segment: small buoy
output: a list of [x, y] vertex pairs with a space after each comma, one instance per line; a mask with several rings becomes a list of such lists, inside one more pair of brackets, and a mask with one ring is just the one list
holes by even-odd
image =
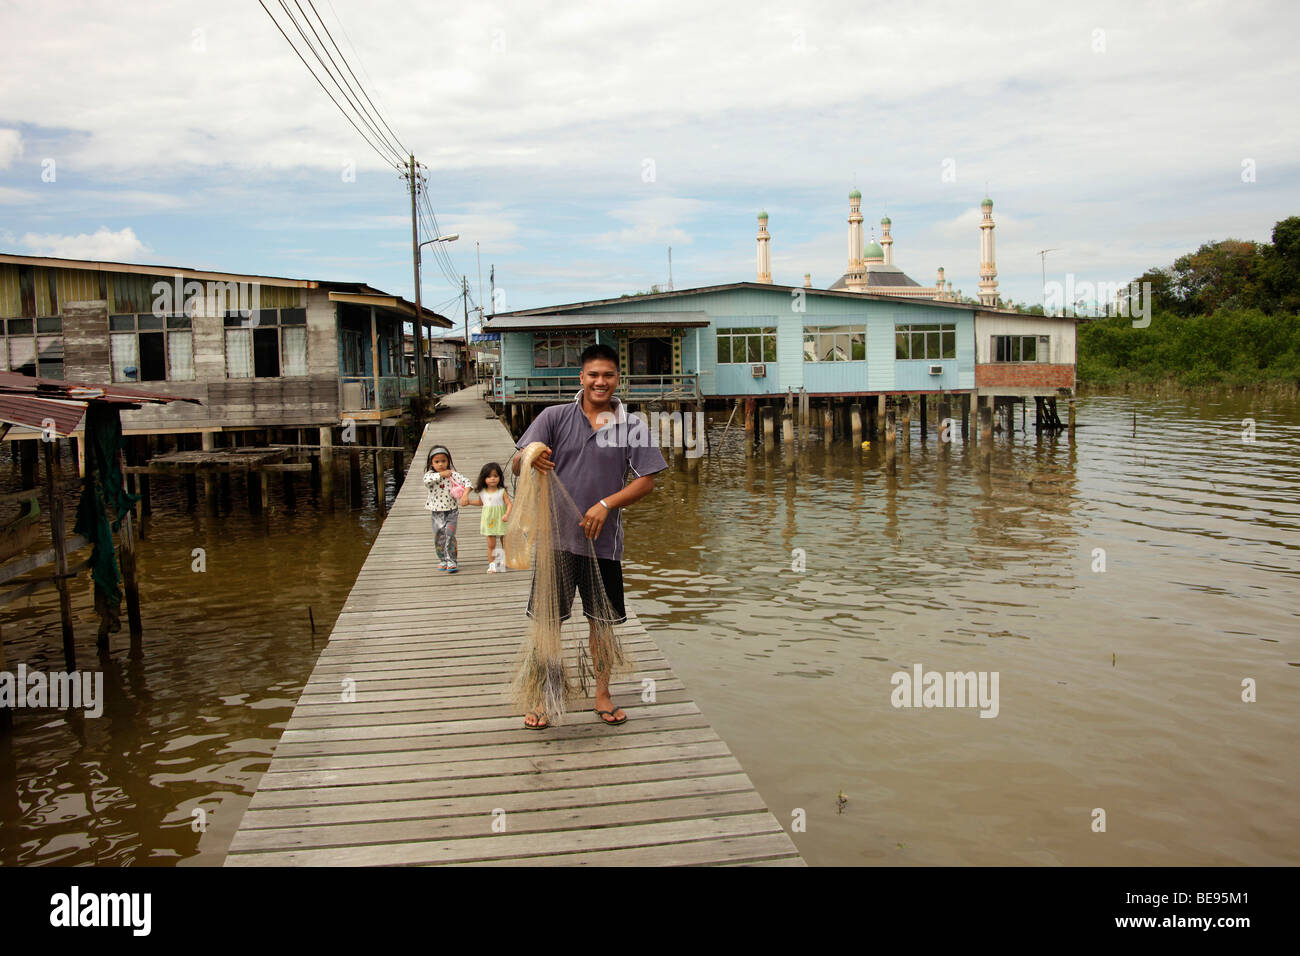
[[870, 441], [863, 441], [861, 444], [861, 448], [864, 450], [868, 450], [871, 445]]

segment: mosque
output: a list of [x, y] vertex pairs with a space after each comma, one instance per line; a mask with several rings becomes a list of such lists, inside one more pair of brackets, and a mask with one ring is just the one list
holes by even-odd
[[[877, 242], [874, 236], [864, 246], [860, 191], [855, 188], [849, 193], [850, 209], [848, 220], [848, 260], [846, 272], [829, 286], [828, 290], [948, 302], [958, 301], [951, 282], [946, 280], [943, 267], [938, 267], [936, 283], [927, 287], [913, 279], [895, 264], [891, 232], [892, 220], [887, 216], [881, 219], [881, 238]], [[994, 250], [992, 200], [986, 197], [981, 204], [979, 301], [983, 306], [995, 308], [1000, 306]], [[772, 284], [770, 258], [770, 237], [766, 210], [758, 213], [758, 282]], [[811, 276], [806, 272], [803, 286], [811, 289]]]

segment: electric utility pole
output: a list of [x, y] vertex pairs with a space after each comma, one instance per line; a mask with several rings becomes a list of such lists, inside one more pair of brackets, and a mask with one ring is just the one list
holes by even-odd
[[470, 340], [468, 328], [468, 288], [467, 277], [462, 276], [462, 293], [464, 312], [465, 360], [465, 386], [471, 385], [471, 373]]
[[410, 189], [412, 242], [413, 246], [413, 265], [415, 294], [414, 298], [416, 315], [413, 324], [417, 380], [417, 392], [424, 398], [425, 364], [423, 350], [421, 294], [420, 284], [420, 253], [418, 235], [416, 197], [417, 181], [414, 155], [410, 154], [408, 158], [408, 184]]

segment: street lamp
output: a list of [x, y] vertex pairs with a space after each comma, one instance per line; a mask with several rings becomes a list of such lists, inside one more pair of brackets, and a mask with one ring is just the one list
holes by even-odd
[[[429, 357], [429, 353], [426, 349], [422, 327], [423, 323], [420, 299], [420, 267], [422, 259], [420, 252], [423, 246], [441, 242], [449, 242], [456, 241], [459, 237], [459, 233], [438, 237], [420, 242], [416, 247], [415, 263], [416, 281], [416, 313], [414, 325], [417, 343], [417, 374], [422, 390], [425, 373], [423, 367]], [[430, 368], [429, 377], [429, 397], [431, 402], [433, 397], [433, 374]]]

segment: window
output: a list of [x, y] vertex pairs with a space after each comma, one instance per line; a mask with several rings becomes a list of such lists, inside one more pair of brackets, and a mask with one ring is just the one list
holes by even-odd
[[535, 334], [533, 340], [533, 363], [535, 368], [579, 368], [579, 356], [588, 347], [595, 344], [596, 339], [594, 331], [584, 333], [557, 333]]
[[1043, 335], [1040, 349], [1040, 337], [1032, 335], [997, 335], [992, 337], [991, 353], [993, 362], [1028, 362], [1047, 361], [1050, 341], [1049, 337]]
[[307, 375], [307, 344], [306, 309], [265, 309], [247, 314], [240, 311], [228, 311], [224, 319], [225, 331], [226, 373], [228, 378], [271, 378]]
[[777, 361], [776, 334], [776, 327], [736, 327], [717, 329], [717, 363], [722, 364], [740, 364], [773, 362]]
[[123, 314], [110, 316], [110, 350], [113, 382], [134, 382], [194, 379], [192, 320], [188, 315]]
[[842, 361], [863, 361], [866, 357], [866, 326], [828, 326], [804, 327], [804, 361], [809, 362]]
[[922, 360], [951, 359], [956, 357], [955, 338], [955, 324], [922, 325], [912, 324], [896, 324], [896, 360]]
[[60, 379], [64, 378], [63, 357], [62, 318], [56, 317], [16, 318], [0, 321], [0, 361], [7, 370], [31, 376]]

